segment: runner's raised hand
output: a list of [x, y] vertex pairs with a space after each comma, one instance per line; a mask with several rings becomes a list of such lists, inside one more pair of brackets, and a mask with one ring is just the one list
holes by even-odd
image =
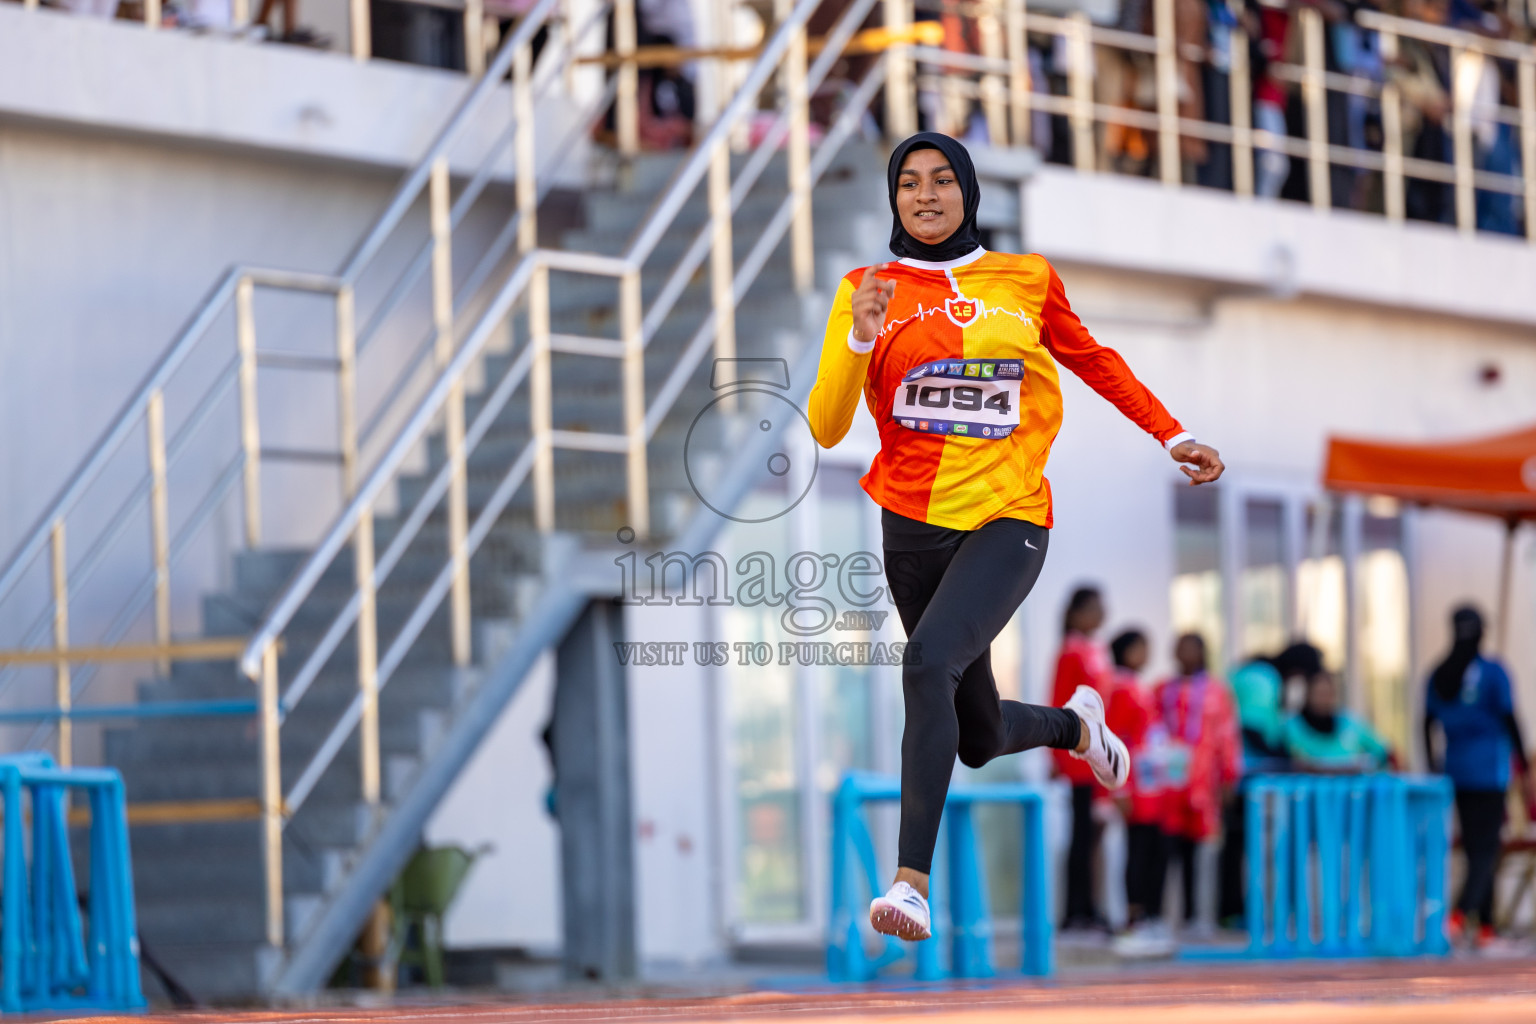
[[888, 264], [879, 264], [866, 269], [859, 285], [852, 298], [853, 328], [854, 338], [861, 343], [872, 342], [884, 327], [888, 304], [894, 293], [897, 282], [890, 280], [883, 280], [877, 277], [877, 271], [884, 270]]

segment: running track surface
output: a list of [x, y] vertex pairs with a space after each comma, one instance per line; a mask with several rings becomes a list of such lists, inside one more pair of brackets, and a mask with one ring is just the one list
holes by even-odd
[[1069, 977], [1041, 984], [1000, 980], [971, 986], [848, 988], [789, 993], [763, 992], [708, 998], [657, 997], [539, 1003], [458, 996], [456, 1001], [433, 1005], [403, 998], [393, 1006], [195, 1012], [87, 1018], [129, 1024], [373, 1024], [502, 1024], [624, 1022], [639, 1024], [911, 1024], [955, 1021], [964, 1024], [1314, 1024], [1507, 1024], [1536, 1022], [1536, 960], [1322, 964], [1270, 963]]

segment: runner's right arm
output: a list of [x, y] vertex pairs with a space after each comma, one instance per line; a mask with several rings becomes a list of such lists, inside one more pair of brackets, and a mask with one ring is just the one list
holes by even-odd
[[883, 265], [855, 272], [860, 278], [858, 286], [853, 284], [854, 274], [847, 275], [839, 284], [825, 334], [817, 380], [811, 393], [807, 412], [813, 435], [821, 446], [829, 448], [838, 443], [848, 431], [866, 380], [869, 360], [884, 324], [888, 302], [895, 289], [895, 281], [880, 279], [876, 273]]

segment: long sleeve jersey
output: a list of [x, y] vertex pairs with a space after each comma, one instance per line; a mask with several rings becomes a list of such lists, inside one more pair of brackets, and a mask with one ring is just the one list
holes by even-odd
[[833, 447], [848, 431], [861, 393], [879, 428], [880, 450], [861, 483], [876, 503], [906, 517], [951, 529], [972, 530], [998, 518], [1022, 519], [1049, 528], [1052, 524], [1051, 494], [1043, 471], [1063, 416], [1057, 364], [1064, 365], [1165, 446], [1186, 436], [1180, 424], [1132, 373], [1118, 353], [1097, 343], [1071, 310], [1056, 272], [1042, 256], [977, 251], [945, 264], [905, 259], [888, 265], [879, 276], [896, 282], [883, 329], [872, 342], [860, 343], [853, 335], [852, 298], [865, 269], [855, 270], [840, 282], [826, 330], [817, 378], [807, 412], [813, 434], [822, 447]]

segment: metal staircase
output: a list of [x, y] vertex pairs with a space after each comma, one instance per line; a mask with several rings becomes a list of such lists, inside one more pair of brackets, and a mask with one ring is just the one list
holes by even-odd
[[[585, 195], [585, 224], [555, 249], [534, 248], [533, 98], [571, 65], [572, 46], [532, 67], [528, 44], [556, 2], [544, 0], [522, 24], [352, 258], [336, 276], [232, 269], [18, 553], [0, 571], [0, 598], [26, 594], [28, 575], [53, 566], [52, 585], [26, 642], [54, 652], [61, 750], [69, 750], [68, 725], [86, 717], [93, 670], [72, 674], [67, 609], [121, 535], [124, 513], [89, 532], [73, 522], [137, 430], [149, 439], [147, 472], [129, 473], [121, 509], [147, 505], [152, 562], [97, 645], [105, 650], [148, 632], [160, 669], [102, 738], [102, 759], [119, 768], [141, 813], [132, 835], [141, 937], [160, 962], [201, 999], [232, 1000], [306, 993], [322, 986], [415, 846], [425, 822], [539, 655], [558, 642], [593, 595], [616, 592], [615, 538], [701, 551], [724, 520], [694, 496], [728, 509], [758, 481], [784, 423], [769, 421], [750, 389], [699, 430], [694, 421], [716, 398], [715, 359], [782, 359], [792, 395], [809, 390], [826, 298], [815, 291], [814, 265], [841, 266], [870, 200], [827, 173], [876, 156], [847, 146], [884, 78], [878, 60], [814, 151], [809, 142], [807, 102], [874, 3], [850, 7], [808, 67], [805, 24], [817, 0], [803, 0], [788, 11], [699, 147], [687, 155], [631, 157], [618, 186]], [[255, 370], [272, 362], [335, 374], [341, 507], [312, 546], [262, 544], [262, 445]], [[200, 638], [171, 636], [169, 570], [223, 503], [238, 500], [246, 528], [228, 586], [202, 596]], [[299, 288], [331, 302], [335, 358], [257, 350], [255, 289]], [[166, 389], [212, 326], [233, 320], [234, 351], [167, 426]], [[505, 170], [511, 149], [516, 213], [467, 260], [451, 233]], [[454, 197], [451, 174], [470, 114], [500, 92], [510, 70], [516, 118], [471, 164]], [[231, 411], [235, 453], [183, 486], [167, 469]], [[394, 282], [359, 309], [387, 238], [414, 215], [425, 212], [426, 242], [388, 265]], [[756, 150], [733, 156], [728, 144], [768, 94], [779, 118]], [[391, 339], [371, 364], [358, 358], [370, 338]], [[591, 114], [625, 88], [622, 70]], [[409, 298], [418, 281], [431, 293], [424, 303]], [[360, 400], [359, 377], [371, 380], [372, 400]]]

